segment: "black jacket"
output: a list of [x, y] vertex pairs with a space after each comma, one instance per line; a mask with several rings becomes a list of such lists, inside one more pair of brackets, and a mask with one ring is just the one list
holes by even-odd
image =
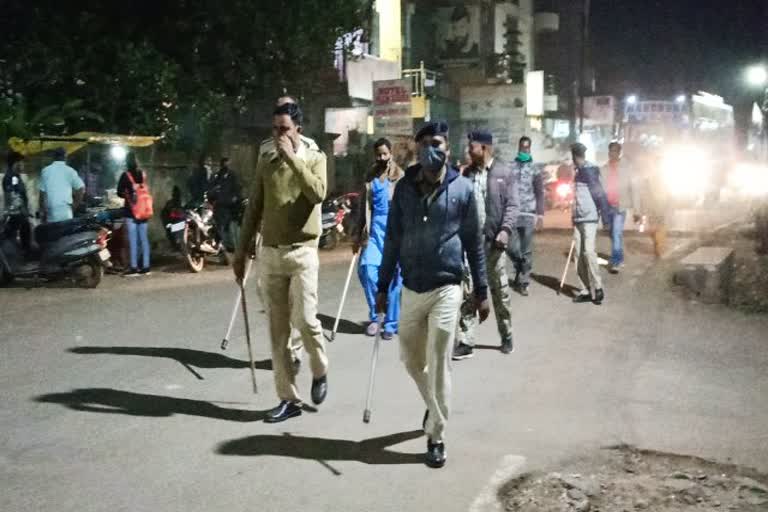
[[396, 187], [388, 218], [383, 260], [379, 270], [378, 290], [386, 294], [398, 263], [401, 268], [405, 287], [417, 293], [425, 293], [446, 285], [461, 284], [463, 275], [463, 255], [466, 251], [477, 298], [485, 299], [487, 295], [486, 262], [475, 197], [472, 183], [453, 168], [449, 168], [443, 182], [437, 190], [433, 201], [427, 206], [426, 199], [421, 193], [418, 180], [421, 174], [421, 168], [418, 164], [409, 168]]
[[[20, 175], [8, 169], [3, 178], [2, 182], [2, 186], [6, 208], [10, 206], [13, 201], [17, 198], [21, 200], [22, 211], [18, 212], [20, 214], [27, 215], [29, 211], [28, 197], [25, 185]], [[17, 178], [15, 185], [13, 178]]]
[[214, 176], [209, 185], [207, 192], [208, 200], [214, 204], [216, 210], [223, 208], [233, 210], [237, 209], [242, 197], [242, 190], [237, 177], [232, 170], [225, 172], [220, 171]]

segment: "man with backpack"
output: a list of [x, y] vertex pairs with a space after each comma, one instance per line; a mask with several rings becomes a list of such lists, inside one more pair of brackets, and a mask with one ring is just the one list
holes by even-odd
[[[132, 276], [150, 275], [150, 251], [147, 222], [153, 216], [153, 201], [149, 190], [146, 172], [139, 169], [135, 153], [129, 152], [126, 158], [126, 171], [121, 175], [117, 188], [118, 196], [125, 200], [126, 220], [126, 226], [128, 231], [130, 255], [130, 268], [122, 275]], [[139, 244], [141, 246], [142, 264], [140, 268], [138, 265], [138, 254]]]

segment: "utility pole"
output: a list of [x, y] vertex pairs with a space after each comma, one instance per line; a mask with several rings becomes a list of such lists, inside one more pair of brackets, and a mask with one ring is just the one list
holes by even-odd
[[589, 38], [589, 23], [591, 7], [591, 0], [584, 0], [584, 9], [582, 21], [581, 53], [579, 75], [579, 134], [582, 134], [584, 130], [584, 109], [586, 82], [586, 75], [588, 60]]

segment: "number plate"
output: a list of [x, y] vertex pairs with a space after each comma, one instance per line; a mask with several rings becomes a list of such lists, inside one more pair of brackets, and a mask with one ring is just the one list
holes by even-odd
[[186, 226], [186, 222], [181, 222], [173, 224], [170, 227], [171, 232], [174, 233], [184, 230]]
[[107, 249], [102, 249], [98, 254], [101, 261], [106, 261], [110, 259], [111, 258], [111, 254], [109, 250]]

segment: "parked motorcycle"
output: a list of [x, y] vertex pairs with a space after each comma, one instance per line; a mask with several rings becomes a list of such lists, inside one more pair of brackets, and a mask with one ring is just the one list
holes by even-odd
[[40, 242], [39, 247], [26, 261], [21, 248], [16, 239], [10, 239], [5, 236], [5, 228], [9, 220], [7, 216], [0, 220], [0, 285], [7, 284], [17, 278], [42, 278], [48, 280], [63, 278], [69, 278], [78, 286], [85, 288], [94, 288], [98, 286], [103, 276], [105, 266], [109, 266], [110, 254], [107, 245], [111, 231], [102, 226], [89, 220], [77, 219], [77, 222], [67, 221], [65, 226], [55, 226], [63, 223], [55, 223], [39, 226], [35, 231], [35, 240]]
[[169, 212], [169, 221], [166, 225], [166, 233], [171, 242], [181, 253], [191, 271], [197, 273], [204, 269], [206, 256], [218, 256], [224, 265], [230, 263], [223, 242], [219, 239], [214, 219], [213, 206], [206, 201], [202, 204], [185, 210], [182, 217], [178, 209], [174, 209]]
[[323, 249], [332, 250], [337, 246], [345, 231], [345, 219], [352, 210], [352, 205], [357, 194], [348, 194], [324, 201], [322, 205], [322, 230], [319, 242], [319, 247]]

